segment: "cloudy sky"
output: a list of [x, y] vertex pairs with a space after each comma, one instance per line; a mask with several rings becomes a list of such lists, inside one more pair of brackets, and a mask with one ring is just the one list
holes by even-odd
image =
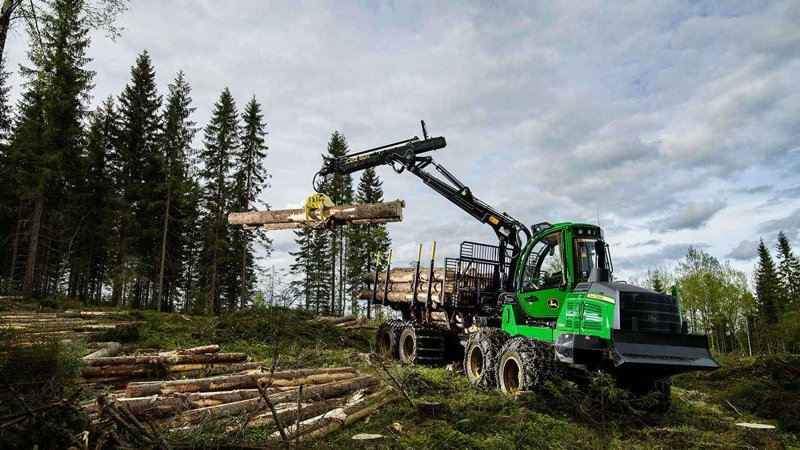
[[[617, 273], [624, 278], [651, 267], [675, 264], [690, 243], [749, 272], [753, 268], [755, 243], [762, 236], [772, 247], [778, 230], [785, 230], [800, 252], [800, 26], [800, 2], [560, 2], [309, 2], [134, 0], [119, 22], [126, 29], [116, 43], [95, 32], [90, 52], [95, 78], [94, 101], [120, 94], [137, 54], [146, 48], [152, 55], [161, 92], [180, 69], [192, 84], [198, 124], [205, 125], [222, 88], [229, 86], [241, 107], [253, 95], [264, 104], [269, 133], [271, 187], [262, 198], [275, 208], [296, 207], [312, 192], [311, 181], [332, 131], [341, 130], [353, 151], [419, 135], [419, 119], [425, 119], [432, 134], [446, 136], [449, 146], [433, 156], [472, 188], [475, 195], [526, 223], [567, 221], [600, 222], [611, 245]], [[417, 243], [438, 240], [443, 255], [455, 255], [460, 240], [494, 241], [492, 232], [428, 189], [413, 176], [381, 168], [386, 199], [405, 199], [405, 222], [390, 225], [397, 262], [411, 261]], [[272, 232], [276, 250], [267, 265], [288, 266], [294, 246], [292, 232]], [[24, 62], [26, 39], [18, 32], [8, 43], [11, 65]]]

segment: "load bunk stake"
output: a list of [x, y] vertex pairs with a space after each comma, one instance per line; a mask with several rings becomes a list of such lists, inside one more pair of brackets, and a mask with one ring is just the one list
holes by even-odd
[[380, 263], [381, 253], [378, 249], [376, 258], [375, 275], [373, 284], [372, 297], [371, 301], [367, 305], [367, 319], [371, 321], [371, 305], [377, 303], [377, 288], [379, 272], [380, 268], [379, 267]]
[[436, 241], [433, 241], [431, 254], [431, 258], [428, 277], [428, 288], [426, 298], [426, 316], [425, 318], [426, 322], [430, 320], [430, 315], [432, 304], [432, 296], [431, 294], [433, 277], [434, 273], [434, 268], [436, 245]]
[[[390, 249], [388, 254], [386, 272], [384, 287], [382, 302], [382, 306], [386, 306], [387, 301], [390, 273], [391, 264], [392, 258], [392, 250]], [[377, 282], [377, 276], [376, 278], [376, 284]]]
[[415, 314], [414, 311], [416, 308], [416, 304], [418, 301], [417, 297], [418, 293], [419, 275], [421, 258], [422, 244], [420, 243], [418, 247], [418, 253], [416, 261], [414, 274], [413, 285], [413, 293], [411, 305], [411, 312]]

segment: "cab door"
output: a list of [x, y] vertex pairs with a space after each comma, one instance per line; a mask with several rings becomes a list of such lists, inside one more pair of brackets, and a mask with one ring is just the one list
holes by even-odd
[[565, 245], [566, 238], [564, 231], [555, 231], [544, 236], [534, 243], [525, 258], [522, 276], [517, 287], [517, 295], [519, 303], [529, 316], [539, 318], [554, 318], [558, 316], [567, 294], [568, 281]]

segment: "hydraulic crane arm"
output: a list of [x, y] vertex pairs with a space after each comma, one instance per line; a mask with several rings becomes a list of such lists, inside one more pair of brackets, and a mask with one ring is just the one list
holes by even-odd
[[[428, 137], [424, 122], [422, 122], [424, 139], [413, 138], [328, 160], [320, 171], [314, 176], [314, 188], [319, 192], [322, 182], [317, 178], [337, 174], [349, 174], [372, 167], [390, 165], [398, 174], [407, 170], [418, 177], [432, 189], [482, 223], [489, 224], [497, 235], [500, 245], [501, 268], [505, 266], [504, 256], [507, 247], [512, 250], [511, 261], [512, 268], [516, 263], [517, 256], [524, 243], [520, 235], [525, 234], [525, 241], [531, 237], [530, 231], [522, 223], [505, 213], [499, 211], [473, 196], [471, 190], [461, 182], [445, 168], [435, 162], [432, 157], [419, 155], [446, 147], [445, 137]], [[434, 166], [446, 181], [425, 170], [430, 165]]]

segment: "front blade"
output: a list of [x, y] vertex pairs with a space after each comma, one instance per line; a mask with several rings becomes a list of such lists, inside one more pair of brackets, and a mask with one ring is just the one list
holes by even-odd
[[644, 332], [616, 329], [612, 331], [613, 355], [615, 370], [629, 374], [648, 376], [667, 376], [685, 372], [698, 370], [707, 371], [715, 370], [721, 366], [710, 354], [707, 336], [703, 335], [672, 333]]

